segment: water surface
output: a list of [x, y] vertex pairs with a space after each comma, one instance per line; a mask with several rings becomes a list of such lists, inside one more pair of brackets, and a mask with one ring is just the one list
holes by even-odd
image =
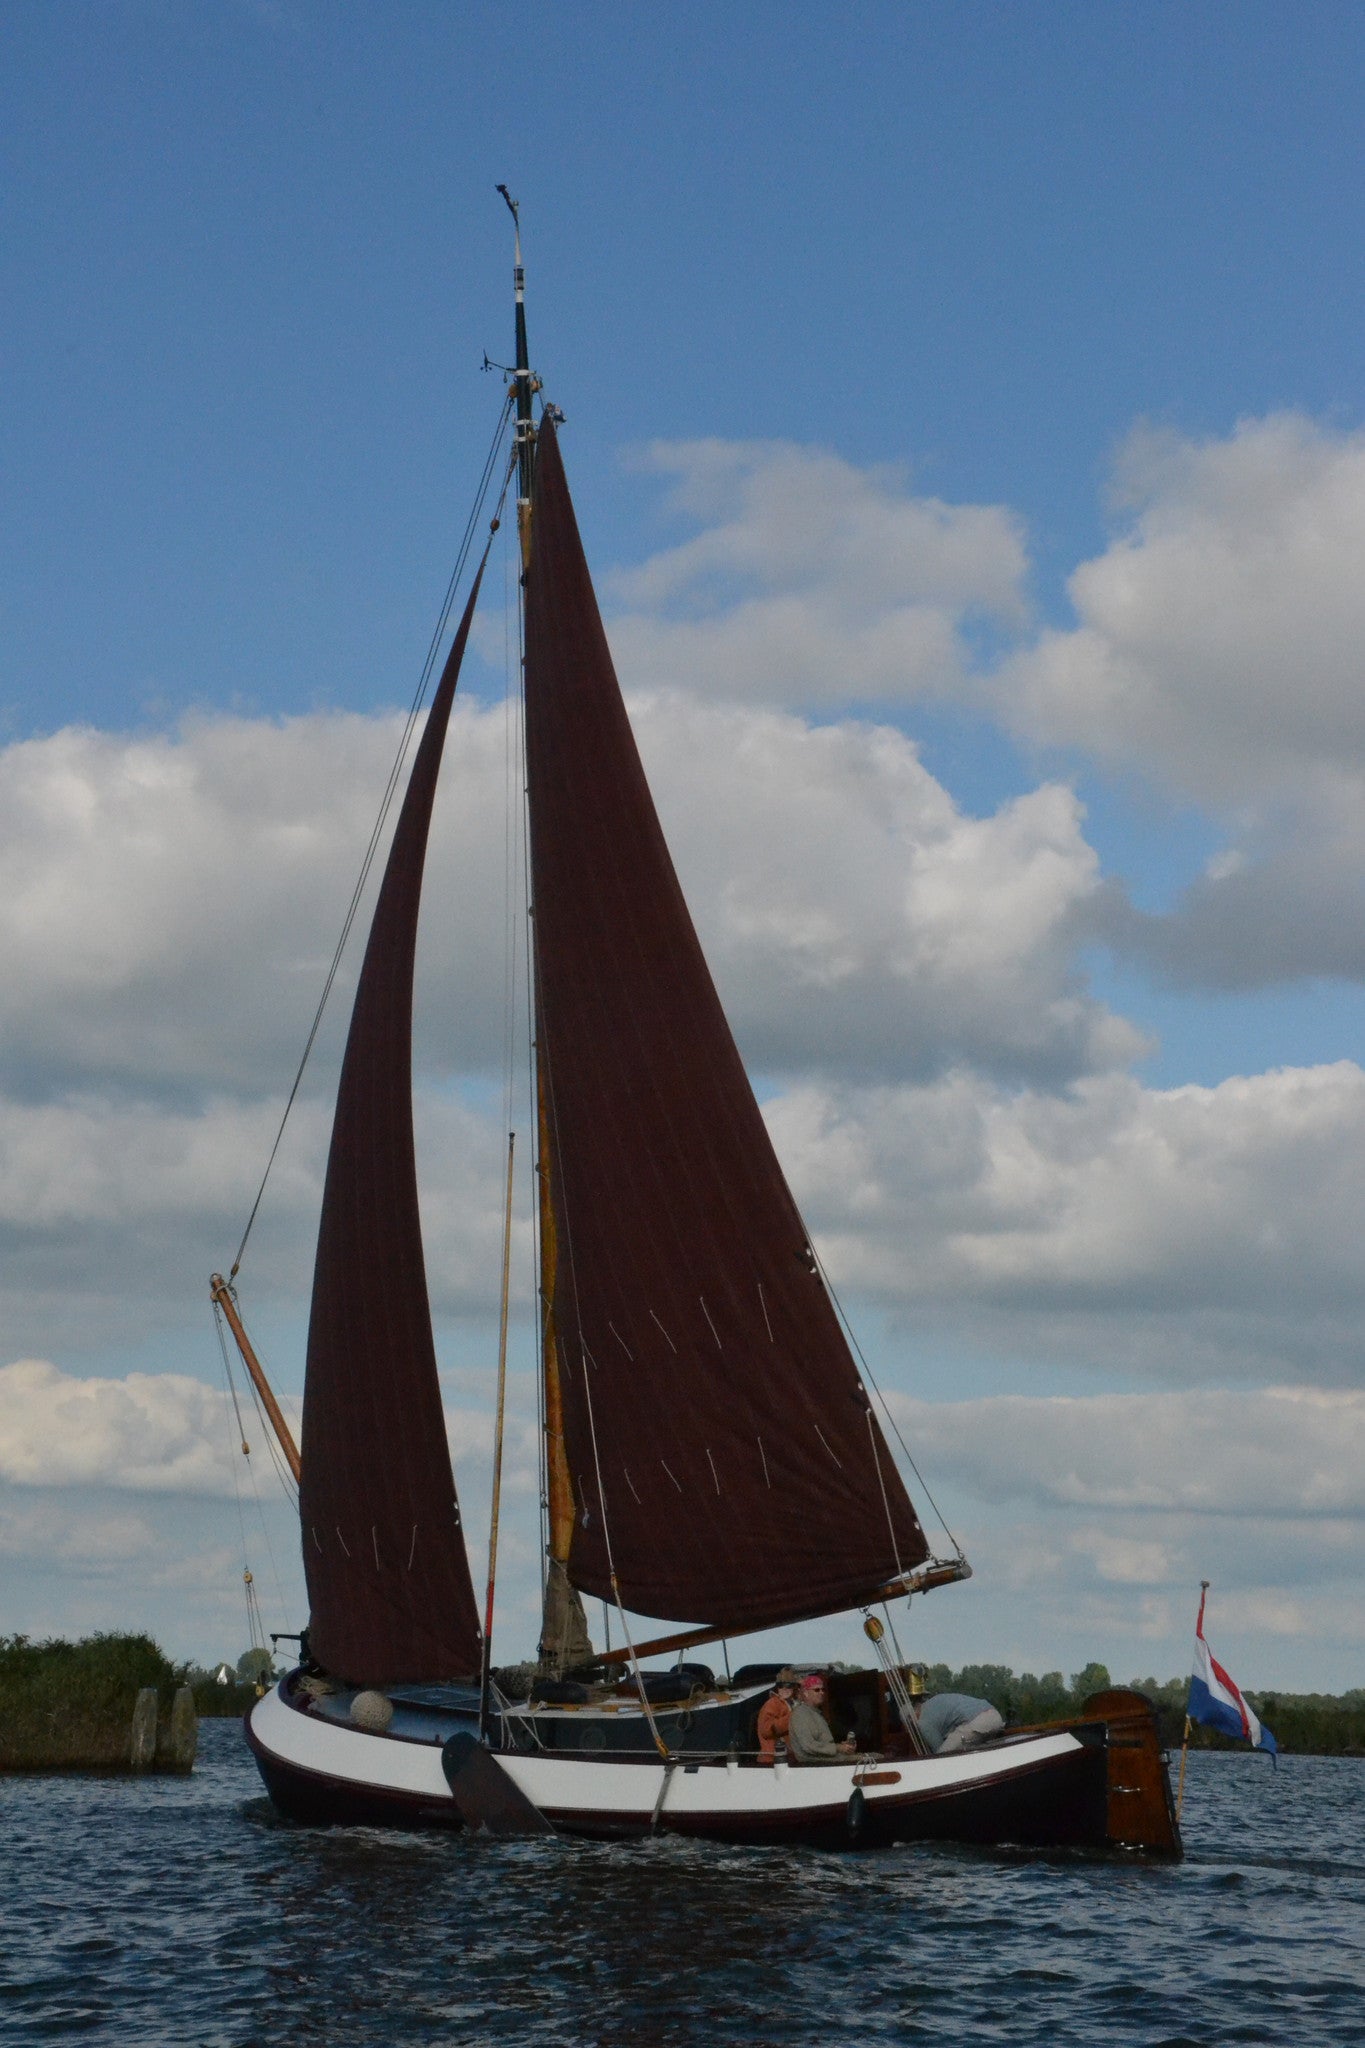
[[125, 2048], [252, 2048], [252, 2044], [535, 2044], [535, 2048], [686, 2048], [694, 2044], [942, 2042], [1036, 2044], [1036, 2048], [1210, 2048], [1219, 2043], [1365, 2045], [1365, 1761], [1192, 1755], [1185, 1804], [1186, 1863], [1174, 1869], [922, 1845], [858, 1856], [725, 1848], [667, 1840], [628, 1846], [298, 1830], [273, 1815], [235, 1722], [203, 1726], [201, 1760], [191, 1780], [0, 1779], [0, 2042], [119, 2042]]

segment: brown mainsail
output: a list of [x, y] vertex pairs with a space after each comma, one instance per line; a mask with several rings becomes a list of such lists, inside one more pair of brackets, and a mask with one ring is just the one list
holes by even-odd
[[299, 1503], [313, 1655], [325, 1668], [352, 1683], [371, 1685], [474, 1676], [480, 1668], [481, 1637], [445, 1431], [426, 1283], [414, 1155], [411, 1054], [414, 954], [427, 837], [443, 745], [482, 574], [481, 564], [429, 714], [393, 839], [358, 984], [341, 1079], [325, 1185], [308, 1340]]
[[708, 971], [665, 844], [618, 687], [569, 498], [551, 414], [538, 435], [526, 604], [526, 727], [540, 1066], [545, 1094], [558, 1269], [553, 1307], [567, 1460], [578, 1514], [567, 1569], [574, 1586], [648, 1616], [750, 1630], [861, 1603], [929, 1552], [829, 1300]]

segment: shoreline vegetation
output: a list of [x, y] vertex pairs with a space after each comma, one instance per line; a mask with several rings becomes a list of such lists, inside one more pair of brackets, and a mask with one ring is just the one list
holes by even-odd
[[247, 1679], [220, 1686], [211, 1675], [192, 1666], [173, 1664], [146, 1634], [99, 1633], [75, 1642], [53, 1639], [35, 1643], [23, 1636], [0, 1637], [0, 1774], [61, 1772], [187, 1774], [193, 1768], [200, 1715], [241, 1714], [256, 1696], [256, 1686]]
[[[236, 1718], [245, 1713], [270, 1675], [267, 1653], [251, 1650], [218, 1674], [190, 1664], [173, 1664], [146, 1634], [101, 1633], [73, 1642], [56, 1639], [35, 1643], [23, 1636], [0, 1637], [0, 1772], [185, 1773], [192, 1769], [198, 1718]], [[956, 1671], [943, 1663], [918, 1667], [926, 1693], [959, 1692], [989, 1699], [1013, 1726], [1067, 1718], [1090, 1693], [1107, 1689], [1112, 1682], [1107, 1668], [1094, 1662], [1068, 1679], [1060, 1672], [1018, 1675], [1001, 1664], [969, 1664]], [[1275, 1735], [1281, 1754], [1365, 1756], [1365, 1686], [1339, 1695], [1248, 1692], [1247, 1698]], [[1172, 1749], [1182, 1743], [1188, 1678], [1159, 1681], [1151, 1676], [1130, 1682], [1156, 1706], [1161, 1740]], [[1205, 1727], [1193, 1726], [1188, 1737], [1193, 1748], [1239, 1750], [1242, 1746]]]

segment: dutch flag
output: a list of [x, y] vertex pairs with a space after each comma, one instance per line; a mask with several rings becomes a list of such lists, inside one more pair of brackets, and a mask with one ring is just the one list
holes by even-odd
[[1204, 1617], [1207, 1585], [1202, 1586], [1196, 1633], [1194, 1660], [1186, 1714], [1190, 1720], [1215, 1727], [1232, 1738], [1247, 1740], [1251, 1745], [1277, 1755], [1277, 1745], [1271, 1732], [1261, 1724], [1233, 1680], [1213, 1656], [1204, 1636]]

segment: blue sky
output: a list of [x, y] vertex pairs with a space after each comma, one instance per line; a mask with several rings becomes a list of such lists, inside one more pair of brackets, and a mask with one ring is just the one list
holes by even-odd
[[[791, 1173], [906, 1398], [960, 1404], [924, 1426], [987, 1549], [1045, 1552], [1065, 1594], [1022, 1627], [1008, 1590], [942, 1623], [933, 1651], [1179, 1668], [1186, 1581], [1230, 1573], [1249, 1681], [1359, 1683], [1365, 1610], [1342, 1636], [1320, 1601], [1358, 1567], [1362, 1504], [1321, 1446], [1359, 1424], [1361, 1291], [1350, 1255], [1365, 946], [1352, 555], [1362, 451], [1361, 14], [1350, 5], [690, 6], [667, 19], [622, 6], [495, 8], [78, 0], [1, 21], [0, 749], [7, 758], [14, 1001], [0, 1039], [10, 1158], [0, 1363], [37, 1359], [100, 1393], [117, 1437], [136, 1371], [213, 1381], [198, 1271], [224, 1259], [363, 839], [366, 792], [420, 666], [501, 394], [480, 363], [511, 348], [505, 178], [523, 203], [533, 356], [568, 420], [565, 456], [662, 809], [740, 1039], [762, 1081]], [[1154, 1404], [1189, 1451], [1246, 1438], [1209, 1500], [1135, 1480], [1077, 1508], [1063, 1480], [1010, 1508], [968, 1438], [973, 1400], [1132, 1398], [1137, 1465]], [[23, 1627], [97, 1625], [108, 1584], [45, 1557], [43, 1533], [79, 1495], [91, 1552], [137, 1561], [181, 1496], [43, 1459], [63, 1393], [25, 1380], [0, 1474]], [[772, 831], [829, 830], [822, 856], [765, 869], [757, 825], [707, 844], [717, 750], [762, 763]], [[294, 1389], [315, 1160], [305, 1144], [258, 1311]], [[1263, 1443], [1292, 1408], [1303, 1518], [1275, 1547], [1254, 1535]], [[471, 1264], [453, 1255], [438, 1305], [471, 1416], [488, 1309]], [[237, 1625], [215, 1601], [217, 1483], [193, 1477], [205, 1529], [183, 1650], [211, 1654]], [[777, 682], [751, 655], [747, 621], [774, 617], [828, 652], [829, 676]], [[480, 1060], [431, 1053], [434, 1116], [474, 1118]], [[906, 1115], [907, 1146], [958, 1164], [902, 1186], [867, 1134]], [[865, 581], [842, 537], [883, 529], [905, 553]], [[108, 1158], [137, 1142], [148, 1199], [135, 1225]], [[496, 595], [472, 684], [489, 708], [501, 688]], [[200, 1153], [234, 1162], [180, 1230]], [[290, 828], [317, 849], [284, 908]], [[476, 1020], [455, 951], [432, 982]], [[209, 923], [223, 936], [204, 963], [168, 936]], [[191, 1597], [146, 1578], [165, 1633]], [[829, 519], [825, 567], [801, 537]], [[886, 877], [904, 854], [906, 913]], [[1197, 1271], [1182, 1256], [1212, 1217]]]
[[[69, 715], [257, 695], [270, 704], [371, 703], [402, 626], [440, 588], [464, 451], [493, 407], [478, 358], [505, 349], [505, 221], [491, 187], [505, 172], [525, 203], [537, 357], [574, 421], [577, 475], [608, 468], [631, 441], [711, 435], [822, 440], [856, 461], [909, 461], [922, 488], [961, 500], [1014, 505], [1028, 521], [1039, 602], [1057, 611], [1067, 570], [1099, 545], [1111, 451], [1139, 418], [1202, 435], [1285, 406], [1353, 423], [1360, 415], [1360, 21], [1351, 6], [870, 6], [835, 18], [818, 9], [693, 7], [664, 35], [629, 8], [530, 9], [523, 54], [494, 7], [106, 3], [10, 11], [5, 25], [7, 474], [7, 722], [20, 733]], [[579, 485], [597, 552], [625, 559], [638, 547], [640, 501]]]

